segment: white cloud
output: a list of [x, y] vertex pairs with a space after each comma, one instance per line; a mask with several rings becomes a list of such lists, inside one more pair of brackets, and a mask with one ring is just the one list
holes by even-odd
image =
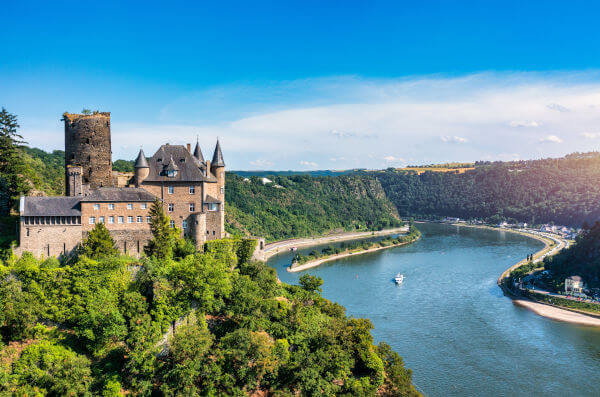
[[[570, 73], [482, 73], [455, 78], [442, 76], [393, 79], [364, 79], [346, 76], [275, 83], [259, 86], [230, 86], [182, 96], [178, 93], [161, 95], [167, 102], [158, 118], [145, 114], [138, 117], [145, 122], [120, 121], [116, 112], [127, 113], [122, 109], [112, 109], [113, 159], [134, 159], [142, 141], [147, 155], [151, 155], [162, 143], [183, 144], [194, 141], [198, 133], [205, 157], [211, 159], [217, 135], [221, 140], [226, 164], [231, 169], [243, 169], [250, 166], [264, 168], [270, 163], [278, 169], [290, 169], [335, 163], [336, 168], [375, 168], [384, 166], [388, 156], [401, 155], [416, 164], [516, 157], [525, 159], [563, 155], [570, 152], [592, 150], [589, 139], [595, 139], [600, 117], [600, 72]], [[63, 129], [56, 117], [43, 122], [21, 117], [22, 134], [30, 144], [47, 150], [62, 149]], [[561, 145], [537, 145], [544, 135], [560, 137]], [[543, 142], [558, 142], [546, 137]], [[261, 101], [252, 101], [258, 95]]]
[[458, 136], [442, 136], [441, 138], [442, 142], [453, 143], [466, 143], [468, 140], [465, 138]]
[[385, 156], [383, 159], [387, 162], [395, 162], [393, 163], [401, 162], [405, 162], [405, 159], [403, 158], [393, 156], [389, 155], [390, 156]]
[[542, 143], [562, 143], [563, 141], [561, 138], [555, 135], [548, 135], [544, 137], [539, 139], [539, 142]]
[[527, 121], [522, 120], [518, 121], [511, 121], [508, 125], [515, 128], [522, 127], [530, 127], [535, 128], [540, 126], [541, 124], [535, 121]]
[[318, 166], [318, 164], [314, 162], [309, 161], [305, 161], [303, 160], [298, 163], [301, 165], [307, 167], [313, 167], [313, 168]]
[[253, 166], [258, 167], [271, 167], [275, 164], [273, 162], [268, 160], [262, 159], [258, 159], [256, 160], [248, 162]]
[[590, 133], [591, 132], [580, 133], [581, 136], [587, 139], [596, 139], [600, 138], [600, 132]]
[[552, 104], [548, 104], [547, 107], [548, 109], [555, 110], [561, 112], [569, 112], [569, 109], [559, 104], [555, 103], [550, 103]]

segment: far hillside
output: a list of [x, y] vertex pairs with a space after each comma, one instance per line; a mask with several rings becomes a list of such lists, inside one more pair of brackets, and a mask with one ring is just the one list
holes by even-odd
[[228, 172], [226, 182], [226, 222], [230, 232], [263, 236], [270, 240], [276, 240], [302, 236], [310, 236], [339, 231], [374, 230], [400, 225], [395, 208], [387, 198], [379, 182], [374, 178], [363, 175], [351, 175], [315, 177], [304, 175], [271, 177], [271, 183], [258, 177], [244, 178]]
[[461, 173], [451, 172], [419, 172], [389, 169], [384, 171], [365, 173], [378, 178], [388, 197], [396, 206], [400, 216], [430, 218], [449, 216], [467, 219], [479, 218], [494, 222], [505, 220], [527, 222], [533, 224], [552, 223], [579, 226], [585, 222], [592, 223], [600, 218], [600, 152], [576, 153], [560, 158], [506, 162], [477, 162], [474, 167]]

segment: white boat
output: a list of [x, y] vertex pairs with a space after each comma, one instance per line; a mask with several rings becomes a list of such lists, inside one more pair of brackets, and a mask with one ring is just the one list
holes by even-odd
[[394, 279], [397, 285], [398, 284], [402, 284], [404, 279], [404, 276], [402, 274], [398, 273], [395, 277]]

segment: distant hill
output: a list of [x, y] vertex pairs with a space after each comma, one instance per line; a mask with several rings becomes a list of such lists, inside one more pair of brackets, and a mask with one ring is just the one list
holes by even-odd
[[248, 179], [232, 173], [226, 173], [226, 221], [229, 232], [262, 236], [270, 240], [316, 235], [333, 231], [352, 230], [375, 230], [400, 224], [395, 208], [387, 198], [379, 182], [371, 176], [357, 175], [323, 176], [314, 177], [309, 175], [271, 176], [272, 183], [263, 184], [262, 178], [254, 176]]
[[464, 218], [482, 218], [492, 222], [503, 220], [515, 220], [537, 224], [549, 222], [577, 226], [585, 222], [592, 223], [600, 218], [600, 152], [576, 153], [560, 158], [506, 162], [476, 162], [473, 168], [460, 173], [446, 172], [415, 172], [408, 170], [389, 170], [364, 173], [378, 178], [389, 199], [396, 205], [400, 216], [429, 217], [450, 216]]

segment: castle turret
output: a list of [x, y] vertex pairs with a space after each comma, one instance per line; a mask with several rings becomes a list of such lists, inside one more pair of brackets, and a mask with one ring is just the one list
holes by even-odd
[[134, 166], [135, 172], [135, 179], [136, 187], [139, 187], [142, 183], [149, 175], [150, 168], [144, 153], [141, 148], [139, 153]]
[[67, 196], [79, 196], [83, 195], [82, 176], [82, 167], [75, 165], [66, 165], [66, 186]]
[[[82, 167], [82, 184], [88, 184], [91, 189], [112, 185], [111, 133], [110, 128], [110, 112], [96, 112], [92, 114], [63, 114], [63, 120], [65, 124], [65, 166], [74, 165]], [[67, 195], [72, 195], [67, 184]], [[68, 179], [68, 167], [65, 171]]]
[[199, 160], [201, 163], [205, 163], [205, 160], [202, 153], [199, 143], [199, 141], [197, 141], [193, 154], [195, 158]]
[[[219, 204], [220, 220], [220, 225], [224, 225], [225, 189], [225, 165], [219, 141], [218, 139], [214, 152], [212, 160], [210, 163], [210, 172], [216, 177], [217, 181], [217, 200], [221, 203]], [[220, 231], [221, 236], [219, 238], [224, 237], [224, 231], [222, 228]]]

